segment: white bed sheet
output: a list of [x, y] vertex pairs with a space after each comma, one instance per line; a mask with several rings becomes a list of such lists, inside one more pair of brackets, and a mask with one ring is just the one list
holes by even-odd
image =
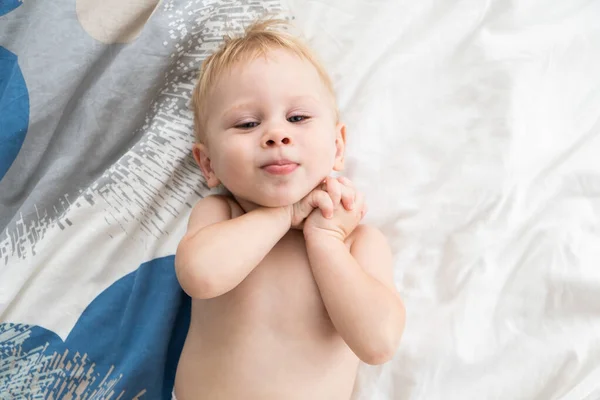
[[395, 257], [395, 277], [407, 308], [407, 328], [395, 360], [381, 367], [361, 367], [354, 398], [360, 399], [570, 399], [600, 399], [600, 72], [600, 2], [596, 1], [377, 1], [319, 1], [287, 0], [297, 23], [327, 64], [335, 82], [343, 118], [348, 125], [348, 174], [367, 195], [370, 211], [366, 221], [380, 227], [390, 239]]

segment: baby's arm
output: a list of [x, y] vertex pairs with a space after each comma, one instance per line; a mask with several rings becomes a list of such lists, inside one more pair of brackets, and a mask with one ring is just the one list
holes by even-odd
[[312, 270], [328, 313], [337, 331], [357, 356], [364, 362], [371, 364], [381, 364], [391, 359], [395, 353], [404, 328], [405, 312], [402, 302], [394, 286], [391, 253], [387, 240], [379, 230], [360, 224], [352, 233], [350, 250], [341, 239], [328, 235], [318, 235], [306, 236], [306, 244]]
[[259, 208], [232, 219], [232, 209], [228, 199], [221, 196], [208, 196], [197, 203], [191, 214], [187, 232], [178, 246], [175, 261], [176, 273], [181, 286], [191, 297], [203, 299], [216, 297], [230, 291], [243, 281], [290, 228], [290, 214], [284, 207], [274, 208]]

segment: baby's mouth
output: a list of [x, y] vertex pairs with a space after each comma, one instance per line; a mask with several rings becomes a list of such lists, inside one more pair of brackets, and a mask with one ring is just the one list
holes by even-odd
[[300, 164], [293, 162], [289, 160], [277, 160], [268, 163], [262, 166], [261, 169], [265, 170], [267, 173], [275, 175], [285, 175], [290, 173], [294, 171]]

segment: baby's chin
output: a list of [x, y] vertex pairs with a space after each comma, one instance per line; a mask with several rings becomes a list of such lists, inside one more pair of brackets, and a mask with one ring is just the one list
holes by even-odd
[[247, 202], [251, 203], [257, 206], [271, 208], [288, 206], [296, 203], [306, 196], [306, 194], [300, 193], [284, 193], [286, 194], [270, 195], [272, 196], [256, 194], [253, 196], [240, 196], [233, 194], [238, 201]]
[[[298, 202], [308, 195], [313, 188], [308, 185], [290, 185], [285, 188], [281, 187], [277, 188], [266, 187], [264, 191], [256, 190], [251, 192], [247, 190], [245, 190], [238, 192], [230, 190], [229, 193], [231, 193], [242, 206], [244, 209], [249, 208], [255, 208], [251, 205], [262, 207], [266, 207], [270, 208], [290, 206]], [[243, 205], [240, 203], [247, 203]]]
[[282, 207], [291, 205], [296, 203], [301, 200], [305, 196], [296, 196], [289, 195], [285, 196], [262, 197], [258, 199], [257, 198], [255, 203], [261, 206], [266, 207]]

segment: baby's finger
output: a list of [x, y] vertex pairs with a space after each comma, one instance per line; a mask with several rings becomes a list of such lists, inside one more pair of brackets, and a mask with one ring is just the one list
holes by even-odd
[[338, 177], [338, 181], [342, 184], [349, 187], [354, 188], [354, 184], [349, 178], [342, 176], [340, 177]]
[[326, 190], [330, 197], [335, 208], [338, 203], [339, 205], [342, 195], [342, 186], [339, 181], [331, 177], [326, 177]]
[[318, 206], [321, 210], [322, 215], [326, 218], [329, 219], [333, 217], [335, 207], [333, 202], [330, 196], [327, 192], [321, 192], [322, 196], [319, 196], [319, 204]]
[[333, 215], [333, 208], [334, 210], [333, 204], [331, 198], [327, 192], [321, 190], [313, 191], [311, 198], [311, 206], [314, 208], [319, 208], [324, 218], [331, 218]]
[[342, 190], [341, 193], [341, 202], [346, 210], [350, 211], [354, 208], [355, 202], [356, 191], [352, 188], [345, 185], [341, 185]]
[[347, 189], [342, 191], [342, 202], [346, 210], [350, 211], [355, 208], [356, 202], [356, 189], [353, 182], [348, 178], [343, 176], [338, 178], [338, 180], [343, 186], [343, 187]]

